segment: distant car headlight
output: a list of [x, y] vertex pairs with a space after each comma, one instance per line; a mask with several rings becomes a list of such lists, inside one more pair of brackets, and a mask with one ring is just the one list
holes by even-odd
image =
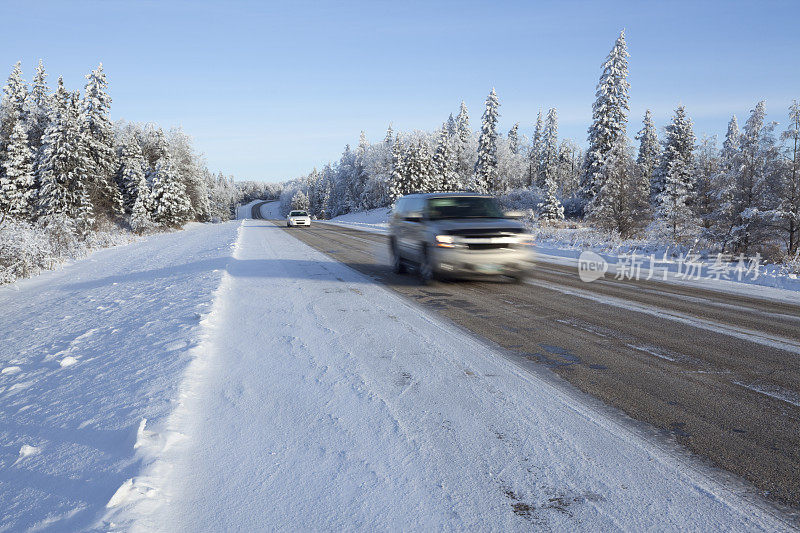
[[456, 248], [455, 242], [455, 238], [450, 235], [437, 235], [435, 238], [436, 246], [446, 248]]

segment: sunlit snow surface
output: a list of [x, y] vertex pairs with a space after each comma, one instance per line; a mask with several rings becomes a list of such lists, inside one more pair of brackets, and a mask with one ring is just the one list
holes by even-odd
[[70, 267], [0, 289], [0, 530], [231, 530], [388, 529], [736, 530], [779, 529], [769, 516], [655, 444], [553, 382], [524, 371], [490, 349], [263, 220], [191, 227], [187, 231], [147, 238], [129, 246], [100, 251]]
[[159, 419], [172, 411], [179, 383], [190, 359], [189, 351], [198, 341], [199, 321], [207, 312], [235, 240], [237, 226], [234, 222], [220, 225], [193, 225], [189, 230], [146, 238], [132, 245], [103, 250], [65, 268], [0, 288], [0, 531], [20, 531], [36, 527], [73, 531], [91, 526], [120, 485], [141, 467], [133, 452], [141, 419]]
[[106, 519], [120, 529], [171, 530], [453, 530], [550, 528], [562, 531], [770, 529], [771, 519], [707, 477], [547, 380], [531, 375], [483, 345], [346, 267], [303, 244], [267, 221], [243, 221], [238, 243], [207, 326], [208, 339], [190, 367], [181, 390], [182, 402], [165, 424], [147, 424], [139, 438], [147, 465], [133, 482], [122, 486]]

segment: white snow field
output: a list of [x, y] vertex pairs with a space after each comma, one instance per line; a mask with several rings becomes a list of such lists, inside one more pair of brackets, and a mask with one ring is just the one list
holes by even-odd
[[[345, 266], [297, 241], [289, 233], [265, 220], [244, 220], [210, 315], [205, 320], [202, 341], [180, 387], [180, 403], [170, 416], [141, 426], [135, 444], [144, 466], [118, 487], [100, 524], [104, 530], [178, 531], [346, 530], [523, 530], [546, 527], [557, 531], [668, 530], [773, 530], [787, 527], [779, 519], [685, 462], [555, 381], [526, 372], [490, 348]], [[131, 435], [140, 415], [130, 416]]]
[[215, 225], [193, 224], [187, 230], [144, 238], [131, 245], [101, 250], [64, 268], [0, 288], [0, 531], [52, 530], [73, 531], [94, 527], [113, 493], [128, 479], [136, 475], [142, 465], [133, 448], [142, 419], [161, 420], [174, 410], [179, 385], [200, 339], [200, 319], [209, 310], [236, 238], [237, 222]]

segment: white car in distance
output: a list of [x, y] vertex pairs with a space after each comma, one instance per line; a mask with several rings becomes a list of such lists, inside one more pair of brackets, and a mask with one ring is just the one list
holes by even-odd
[[288, 214], [287, 219], [287, 227], [292, 227], [303, 226], [310, 227], [311, 223], [311, 219], [309, 215], [306, 211], [300, 210], [293, 210]]

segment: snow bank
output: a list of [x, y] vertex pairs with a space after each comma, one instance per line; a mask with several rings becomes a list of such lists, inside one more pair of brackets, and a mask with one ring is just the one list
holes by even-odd
[[131, 245], [100, 250], [57, 271], [51, 271], [0, 288], [0, 531], [23, 531], [39, 529], [81, 531], [93, 528], [105, 507], [126, 480], [139, 476], [140, 456], [135, 446], [144, 419], [149, 427], [156, 426], [173, 411], [180, 381], [202, 336], [200, 324], [209, 311], [211, 300], [230, 256], [237, 229], [236, 223], [190, 225], [183, 231], [143, 237]]

